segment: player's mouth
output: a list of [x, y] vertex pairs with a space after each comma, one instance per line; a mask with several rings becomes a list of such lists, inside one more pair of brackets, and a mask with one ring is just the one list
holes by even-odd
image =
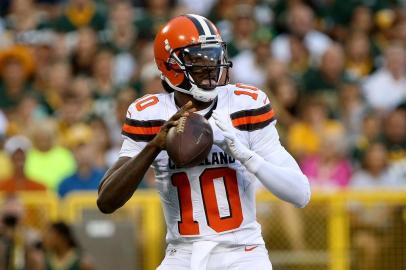
[[192, 75], [197, 86], [200, 88], [207, 90], [211, 90], [217, 87], [218, 82], [217, 79], [218, 76], [216, 70], [206, 70], [208, 71], [199, 72], [195, 73]]
[[213, 89], [217, 86], [217, 82], [213, 79], [204, 79], [199, 82], [199, 87], [205, 89], [209, 90]]

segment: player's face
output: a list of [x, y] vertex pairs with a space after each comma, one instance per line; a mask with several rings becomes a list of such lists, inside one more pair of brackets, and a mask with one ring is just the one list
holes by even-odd
[[213, 89], [217, 86], [222, 73], [224, 68], [222, 66], [224, 63], [224, 47], [220, 44], [210, 44], [208, 45], [198, 45], [185, 48], [182, 52], [182, 56], [183, 60], [188, 72], [191, 76], [195, 84], [200, 88], [209, 90]]

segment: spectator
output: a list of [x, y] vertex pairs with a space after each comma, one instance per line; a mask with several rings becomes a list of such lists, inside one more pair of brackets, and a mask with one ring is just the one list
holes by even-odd
[[352, 10], [352, 14], [351, 19], [348, 26], [348, 32], [346, 36], [344, 36], [342, 40], [345, 41], [345, 38], [348, 38], [348, 33], [361, 33], [368, 36], [370, 46], [370, 50], [371, 54], [375, 62], [380, 56], [382, 43], [388, 42], [384, 38], [380, 37], [379, 31], [374, 33], [375, 27], [373, 10], [369, 7], [365, 5], [358, 5]]
[[56, 31], [63, 32], [69, 32], [78, 30], [84, 27], [89, 27], [97, 31], [103, 30], [105, 28], [106, 18], [104, 11], [98, 6], [97, 6], [95, 1], [91, 0], [69, 0], [64, 8], [63, 13], [54, 23], [54, 27]]
[[394, 109], [403, 102], [406, 98], [406, 52], [403, 46], [394, 42], [384, 52], [385, 63], [383, 67], [379, 69], [366, 79], [363, 86], [363, 93], [368, 103], [374, 108], [384, 113]]
[[369, 112], [363, 116], [361, 126], [361, 130], [360, 134], [356, 137], [352, 146], [351, 153], [354, 163], [360, 164], [366, 150], [371, 144], [379, 140], [381, 136], [381, 129], [382, 124], [381, 123], [381, 118], [377, 114], [372, 112]]
[[45, 25], [46, 19], [42, 13], [37, 9], [33, 0], [15, 0], [11, 2], [10, 13], [5, 20], [5, 24], [6, 28], [13, 31], [18, 34], [26, 32], [31, 30], [35, 30]]
[[112, 146], [106, 157], [107, 167], [111, 167], [111, 166], [118, 157], [118, 154], [121, 148], [122, 141], [123, 141], [121, 133], [121, 129], [125, 121], [127, 114], [127, 110], [130, 105], [136, 98], [135, 91], [131, 88], [122, 88], [119, 92], [117, 97], [115, 101], [115, 111], [114, 115], [115, 115], [114, 121], [110, 122], [106, 122], [108, 128]]
[[400, 161], [398, 160], [406, 159], [406, 111], [403, 109], [397, 109], [391, 112], [387, 116], [384, 121], [384, 132], [383, 141], [386, 146], [388, 150], [388, 158], [390, 162]]
[[[214, 4], [209, 13], [208, 18], [208, 19], [216, 24], [223, 24], [221, 23], [227, 24], [227, 22], [230, 22], [235, 14], [234, 6], [236, 5], [237, 1], [235, 0], [216, 0]], [[222, 32], [223, 34], [223, 31], [219, 31]]]
[[72, 79], [71, 68], [69, 64], [65, 62], [59, 61], [50, 65], [46, 70], [46, 84], [41, 88], [37, 89], [39, 97], [38, 99], [40, 104], [43, 109], [48, 115], [52, 115], [62, 106], [63, 102], [63, 98], [69, 88], [68, 86]]
[[318, 62], [320, 58], [331, 44], [330, 38], [326, 35], [318, 31], [314, 27], [314, 15], [312, 9], [308, 6], [301, 4], [295, 4], [288, 10], [287, 19], [287, 25], [289, 30], [289, 34], [281, 34], [276, 37], [272, 43], [272, 50], [273, 54], [276, 59], [287, 63], [291, 62], [292, 56], [292, 47], [290, 44], [293, 36], [298, 40], [302, 40], [303, 44], [307, 49], [313, 62]]
[[[253, 50], [247, 50], [243, 51], [236, 56], [232, 59], [234, 66], [231, 70], [231, 80], [235, 82], [244, 82], [246, 83], [262, 89], [265, 85], [266, 81], [266, 76], [265, 76], [268, 60], [271, 56], [270, 48], [269, 46], [271, 38], [270, 34], [267, 30], [263, 29], [257, 32], [254, 38], [254, 45]], [[248, 74], [247, 70], [251, 70]]]
[[291, 126], [288, 132], [287, 141], [288, 147], [298, 160], [302, 160], [304, 157], [318, 153], [322, 149], [321, 146], [322, 138], [325, 134], [334, 133], [334, 131], [340, 131], [344, 129], [338, 121], [328, 119], [327, 107], [322, 99], [314, 97], [310, 99], [310, 97], [303, 101], [300, 112], [301, 120]]
[[290, 39], [290, 44], [291, 57], [289, 62], [288, 63], [290, 71], [292, 75], [296, 80], [300, 80], [306, 72], [311, 66], [311, 61], [308, 49], [302, 41], [302, 40], [294, 36], [293, 35]]
[[363, 5], [359, 5], [361, 6], [358, 6], [353, 10], [351, 19], [350, 24], [350, 28], [352, 31], [361, 32], [367, 35], [371, 34], [374, 25], [373, 16], [372, 10], [368, 7]]
[[44, 236], [44, 245], [46, 253], [46, 259], [45, 261], [47, 270], [90, 270], [94, 269], [93, 263], [90, 258], [84, 255], [77, 242], [70, 227], [65, 222], [56, 222], [49, 225]]
[[370, 50], [371, 44], [370, 46], [369, 40], [367, 34], [360, 32], [354, 32], [347, 38], [345, 46], [346, 56], [346, 72], [356, 79], [361, 79], [369, 75], [372, 71], [374, 67], [374, 64], [371, 51]]
[[27, 151], [31, 148], [31, 143], [26, 137], [19, 135], [21, 136], [15, 136], [8, 139], [5, 144], [5, 150], [10, 157], [14, 168], [12, 176], [7, 180], [0, 182], [0, 191], [4, 192], [13, 193], [19, 191], [44, 191], [47, 189], [45, 185], [30, 179], [26, 175], [24, 171], [26, 156]]
[[78, 75], [91, 76], [93, 68], [93, 62], [97, 53], [98, 47], [98, 42], [96, 33], [93, 29], [89, 28], [83, 28], [78, 31], [78, 38], [77, 43], [75, 47], [70, 56], [70, 60], [72, 68], [73, 75]]
[[115, 84], [125, 84], [129, 82], [136, 71], [137, 65], [136, 59], [132, 55], [138, 44], [136, 44], [138, 32], [135, 23], [134, 9], [130, 0], [127, 0], [114, 2], [111, 10], [110, 17], [110, 21], [104, 35], [106, 46], [112, 49], [115, 54], [114, 63], [113, 80]]
[[388, 153], [386, 148], [383, 144], [378, 142], [374, 142], [367, 148], [363, 156], [361, 169], [355, 172], [351, 180], [350, 185], [352, 188], [359, 189], [357, 188], [366, 189], [374, 189], [378, 187], [394, 188], [398, 184], [397, 179], [393, 178], [390, 173], [388, 161]]
[[131, 51], [137, 38], [138, 33], [135, 24], [135, 12], [133, 6], [129, 0], [121, 0], [113, 2], [110, 12], [109, 17], [109, 23], [104, 33], [104, 39], [107, 44], [107, 46], [118, 52], [123, 51]]
[[[26, 41], [21, 41], [26, 43], [30, 45], [30, 50], [32, 51], [35, 63], [35, 74], [33, 75], [32, 86], [35, 90], [36, 89], [43, 87], [46, 83], [48, 79], [47, 74], [47, 69], [53, 64], [56, 59], [55, 53], [54, 42], [57, 39], [54, 33], [50, 31], [42, 33], [34, 34], [38, 36], [38, 40], [30, 41], [28, 37]], [[42, 34], [45, 37], [41, 37]]]
[[288, 65], [286, 63], [270, 58], [267, 64], [266, 71], [267, 88], [271, 90], [272, 91], [276, 86], [279, 80], [283, 80], [288, 78], [291, 76], [290, 73]]
[[24, 95], [28, 93], [30, 89], [28, 80], [33, 71], [34, 65], [32, 56], [26, 47], [16, 46], [2, 52], [0, 50], [0, 73], [1, 77], [0, 84], [0, 108], [6, 111], [6, 112], [12, 110], [17, 105]]
[[93, 150], [94, 158], [93, 156], [94, 166], [102, 170], [107, 170], [107, 159], [111, 149], [112, 149], [112, 143], [108, 127], [106, 123], [102, 118], [94, 117], [89, 121], [89, 125], [96, 136], [95, 135], [90, 143], [94, 146]]
[[323, 134], [321, 139], [319, 151], [314, 155], [306, 157], [301, 163], [300, 165], [304, 174], [308, 176], [311, 186], [315, 189], [323, 189], [327, 190], [339, 188], [343, 188], [347, 186], [351, 177], [352, 168], [349, 161], [345, 155], [346, 151], [346, 143], [344, 129], [329, 130]]
[[350, 80], [346, 75], [344, 70], [345, 56], [341, 45], [336, 43], [327, 48], [321, 59], [321, 63], [318, 69], [310, 69], [303, 75], [302, 84], [303, 89], [306, 95], [317, 94], [322, 96], [324, 100], [328, 105], [329, 109], [334, 111], [337, 107], [338, 95], [338, 90], [342, 83]]
[[346, 129], [347, 137], [349, 140], [351, 145], [354, 145], [356, 140], [360, 136], [362, 124], [362, 120], [368, 109], [362, 97], [361, 90], [359, 84], [355, 83], [348, 83], [342, 85], [339, 90], [339, 104], [337, 113], [338, 117], [341, 121]]
[[152, 41], [155, 35], [164, 24], [171, 16], [171, 12], [173, 9], [173, 2], [166, 0], [152, 0], [148, 1], [145, 1], [146, 6], [145, 8], [138, 18], [136, 18], [136, 26], [138, 30], [138, 37], [139, 41], [143, 43], [147, 42]]
[[114, 99], [117, 93], [118, 89], [114, 84], [113, 79], [113, 63], [114, 57], [110, 50], [102, 50], [97, 53], [94, 60], [93, 73], [93, 81], [92, 88], [93, 86], [94, 109], [95, 113], [105, 119], [113, 116], [113, 107]]
[[[364, 207], [360, 205], [353, 205], [351, 209], [351, 224], [354, 231], [353, 236], [354, 247], [360, 251], [356, 264], [366, 269], [379, 269], [378, 264], [379, 258], [382, 257], [382, 252], [386, 245], [393, 220], [393, 209], [383, 205], [375, 205]], [[369, 146], [365, 153], [362, 164], [362, 169], [356, 172], [352, 178], [350, 184], [351, 188], [359, 190], [377, 190], [398, 188], [398, 180], [392, 176], [388, 169], [387, 152], [384, 145], [379, 143], [374, 143]]]
[[113, 80], [113, 63], [114, 57], [113, 53], [109, 50], [99, 50], [95, 56], [92, 71], [92, 76], [94, 79], [95, 90], [95, 94], [96, 98], [101, 97], [107, 96], [112, 97], [115, 93], [115, 86]]
[[394, 27], [394, 40], [396, 40], [400, 41], [403, 45], [404, 46], [406, 46], [406, 20], [404, 17], [404, 19], [397, 23]]
[[75, 46], [77, 43], [77, 36], [76, 34], [72, 35], [66, 34], [66, 35], [59, 33], [53, 33], [55, 34], [53, 42], [52, 52], [54, 61], [56, 62], [58, 61], [63, 62], [68, 61], [71, 51]]
[[40, 119], [44, 117], [45, 113], [39, 105], [36, 96], [32, 93], [28, 93], [21, 98], [18, 104], [17, 103], [12, 113], [9, 113], [9, 119], [8, 134], [12, 135], [19, 134], [27, 134], [28, 129], [32, 122]]
[[256, 28], [256, 22], [253, 17], [254, 11], [252, 6], [244, 4], [234, 5], [234, 11], [232, 21], [232, 35], [230, 40], [227, 45], [228, 47], [228, 54], [231, 59], [236, 56], [240, 53], [245, 50], [252, 50], [254, 46], [253, 34]]
[[393, 41], [396, 36], [393, 34], [395, 33], [394, 29], [396, 17], [394, 10], [388, 9], [382, 9], [380, 10], [375, 10], [374, 15], [374, 25], [377, 30], [375, 33], [375, 40], [378, 47], [381, 51], [386, 48], [391, 41]]
[[24, 206], [18, 198], [14, 195], [7, 195], [1, 208], [0, 235], [0, 269], [44, 269], [44, 261], [43, 254], [41, 250], [41, 245], [40, 238], [37, 231], [23, 224], [23, 220], [25, 215], [25, 211]]
[[[49, 190], [55, 190], [63, 178], [73, 173], [75, 169], [75, 161], [70, 151], [65, 148], [58, 145], [57, 143], [55, 122], [47, 119], [38, 122], [34, 122], [32, 127], [31, 134], [34, 148], [28, 151], [25, 170], [28, 177], [36, 180], [46, 185]], [[52, 170], [49, 168], [57, 168]]]
[[58, 134], [61, 144], [64, 145], [66, 144], [66, 134], [71, 127], [81, 122], [86, 121], [92, 112], [93, 108], [93, 101], [91, 93], [90, 84], [88, 78], [84, 77], [77, 77], [72, 81], [68, 92], [67, 92], [62, 96], [63, 102], [62, 106], [60, 108], [56, 113], [58, 117]]
[[58, 187], [58, 192], [61, 197], [65, 196], [69, 193], [75, 191], [96, 191], [100, 181], [104, 174], [104, 170], [96, 167], [95, 158], [97, 155], [91, 142], [95, 138], [95, 134], [98, 134], [95, 129], [94, 133], [90, 127], [83, 125], [77, 125], [70, 130], [72, 150], [76, 161], [76, 171], [61, 182]]
[[293, 80], [289, 78], [283, 78], [283, 77], [279, 79], [274, 88], [270, 89], [273, 95], [270, 96], [273, 103], [274, 110], [278, 112], [278, 130], [280, 135], [280, 139], [283, 140], [290, 127], [294, 124], [299, 121], [299, 104], [300, 100], [299, 93], [297, 86]]

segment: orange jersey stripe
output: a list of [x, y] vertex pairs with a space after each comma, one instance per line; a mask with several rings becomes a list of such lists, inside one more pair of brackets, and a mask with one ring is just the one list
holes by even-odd
[[237, 126], [250, 124], [254, 124], [266, 121], [272, 119], [274, 116], [274, 112], [272, 108], [271, 110], [263, 114], [254, 116], [248, 116], [242, 117], [232, 120], [232, 122], [233, 126]]
[[127, 124], [124, 124], [122, 130], [130, 134], [150, 135], [155, 135], [159, 132], [161, 127], [160, 126], [154, 127], [139, 127], [131, 126]]

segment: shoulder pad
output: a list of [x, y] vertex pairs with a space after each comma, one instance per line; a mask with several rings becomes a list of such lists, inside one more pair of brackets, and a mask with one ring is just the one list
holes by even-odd
[[130, 138], [135, 141], [145, 141], [147, 142], [153, 139], [160, 130], [161, 126], [165, 123], [166, 119], [162, 119], [163, 115], [164, 99], [166, 98], [165, 94], [158, 94], [156, 95], [146, 95], [134, 101], [128, 108], [125, 122], [122, 128], [122, 134]]
[[233, 91], [232, 95], [230, 115], [233, 126], [238, 129], [244, 131], [252, 131], [261, 129], [268, 125], [275, 120], [274, 111], [271, 106], [269, 99], [264, 92], [255, 87], [242, 84], [236, 84], [229, 89]]

